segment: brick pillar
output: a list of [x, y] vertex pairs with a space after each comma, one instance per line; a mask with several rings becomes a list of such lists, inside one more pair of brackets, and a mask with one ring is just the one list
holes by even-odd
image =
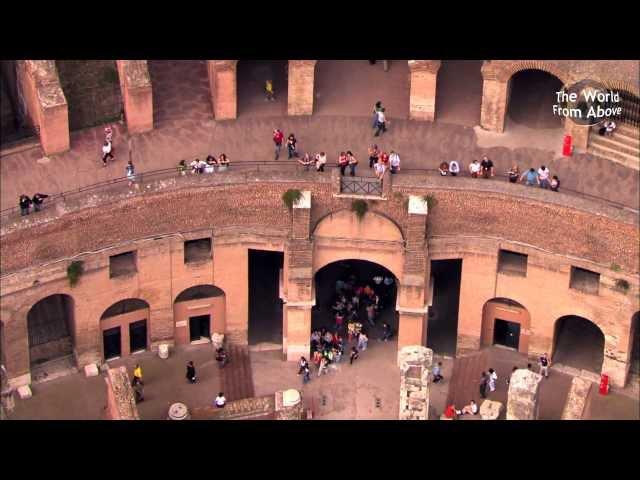
[[208, 74], [209, 78], [211, 99], [213, 108], [214, 116], [215, 120], [222, 120], [235, 119], [237, 116], [237, 77], [236, 73], [237, 67], [237, 60], [208, 60]]
[[[610, 384], [615, 387], [624, 388], [626, 381], [627, 373], [629, 369], [629, 364], [628, 362], [616, 357], [617, 346], [605, 337], [605, 349], [603, 363], [601, 373], [609, 376]], [[630, 352], [624, 354], [624, 356], [630, 356]]]
[[311, 315], [311, 310], [315, 303], [313, 295], [313, 245], [310, 239], [310, 226], [311, 192], [305, 191], [302, 198], [293, 206], [291, 231], [287, 246], [285, 272], [285, 303], [283, 314], [283, 329], [284, 333], [283, 346], [287, 361], [297, 361], [300, 356], [308, 357], [310, 349]]
[[420, 197], [411, 195], [409, 199], [408, 213], [409, 213], [406, 229], [404, 256], [403, 277], [400, 282], [400, 288], [398, 294], [399, 327], [398, 336], [398, 348], [413, 345], [426, 345], [426, 313], [427, 312], [425, 290], [427, 286], [426, 280], [429, 276], [429, 267], [426, 237], [426, 225], [428, 210], [426, 203]]
[[[149, 311], [149, 317], [147, 323], [148, 332], [150, 343], [149, 348], [153, 351], [157, 351], [160, 344], [175, 345], [174, 331], [175, 331], [173, 311], [173, 305], [169, 305], [166, 307], [153, 309]], [[211, 326], [213, 332], [213, 323]]]
[[16, 388], [23, 385], [29, 385], [31, 382], [29, 349], [27, 323], [26, 313], [20, 314], [15, 318], [10, 321], [5, 322], [3, 326], [3, 336], [4, 336], [2, 348], [3, 349], [4, 365], [7, 371], [8, 382], [11, 387]]
[[61, 153], [70, 149], [70, 143], [67, 101], [63, 92], [54, 60], [26, 60], [18, 62], [18, 82], [27, 107], [27, 114], [33, 126], [39, 130], [40, 141], [45, 155]]
[[313, 112], [315, 70], [316, 60], [290, 60], [288, 64], [288, 115], [311, 115]]
[[[85, 366], [93, 363], [98, 364], [102, 363], [101, 347], [102, 333], [99, 325], [93, 321], [81, 320], [77, 317], [80, 313], [76, 310], [74, 316], [74, 331], [73, 336], [74, 354], [76, 362], [78, 368], [81, 369]], [[88, 327], [80, 328], [81, 325], [85, 325]]]
[[152, 85], [146, 60], [116, 60], [118, 70], [124, 108], [128, 132], [131, 134], [143, 133], [153, 129], [153, 106]]
[[505, 118], [508, 98], [508, 81], [503, 81], [491, 78], [484, 74], [484, 67], [483, 69], [483, 90], [481, 112], [481, 127], [487, 130], [499, 133], [504, 131]]
[[[575, 123], [569, 118], [565, 118], [564, 123], [565, 130], [565, 134], [571, 135], [574, 148], [580, 150], [585, 151], [587, 148], [589, 140], [590, 126], [585, 126], [579, 125]], [[561, 149], [561, 145], [557, 148]]]
[[409, 60], [410, 78], [410, 119], [433, 121], [435, 118], [435, 107], [437, 76], [441, 63], [439, 60]]

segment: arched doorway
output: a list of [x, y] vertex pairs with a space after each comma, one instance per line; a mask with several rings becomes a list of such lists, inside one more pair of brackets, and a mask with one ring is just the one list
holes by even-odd
[[139, 299], [126, 299], [115, 303], [105, 310], [100, 319], [102, 337], [103, 359], [109, 360], [146, 350], [149, 345], [149, 305], [146, 301]]
[[188, 119], [203, 122], [211, 120], [213, 116], [207, 60], [148, 60], [148, 67], [152, 85], [154, 126], [159, 127], [171, 121]]
[[[237, 116], [282, 116], [287, 115], [288, 99], [288, 60], [282, 60], [264, 61], [242, 60], [237, 63], [236, 77], [237, 81]], [[272, 101], [267, 99], [265, 85], [268, 80], [272, 81], [275, 96]]]
[[528, 354], [530, 319], [530, 315], [527, 309], [523, 305], [516, 301], [506, 298], [493, 298], [485, 303], [483, 307], [482, 327], [481, 336], [481, 345], [486, 347], [496, 345], [513, 349], [524, 354]]
[[2, 60], [0, 64], [0, 142], [3, 146], [29, 137], [35, 137], [35, 129], [30, 125], [26, 112], [25, 102], [22, 96], [18, 82], [16, 61], [12, 60]]
[[225, 294], [223, 290], [213, 285], [204, 284], [191, 287], [184, 290], [177, 296], [174, 302], [175, 341], [176, 345], [189, 343], [196, 344], [210, 342], [211, 333], [225, 333]]
[[510, 78], [507, 105], [507, 113], [505, 121], [505, 130], [518, 126], [536, 129], [562, 129], [563, 125], [562, 117], [553, 114], [552, 105], [557, 102], [556, 92], [560, 91], [563, 86], [563, 82], [555, 76], [542, 70], [526, 69], [516, 73]]
[[631, 340], [630, 351], [630, 373], [636, 375], [640, 375], [640, 312], [636, 312], [632, 318], [631, 325], [630, 342]]
[[389, 61], [388, 71], [384, 70], [383, 61], [378, 61], [372, 65], [368, 60], [319, 60], [316, 65], [314, 96], [314, 114], [321, 115], [357, 116], [370, 117], [376, 101], [380, 100], [385, 107], [387, 116], [391, 118], [407, 119], [409, 115], [410, 95], [410, 72], [407, 60], [397, 60]]
[[64, 359], [71, 367], [75, 363], [73, 359], [74, 347], [74, 300], [67, 294], [54, 294], [42, 299], [32, 306], [27, 315], [27, 321], [30, 362], [32, 368], [42, 366], [50, 362]]
[[483, 88], [483, 80], [481, 69], [483, 62], [478, 60], [442, 60], [437, 79], [436, 101], [435, 105], [436, 111], [435, 118], [436, 122], [457, 124], [472, 127], [480, 124], [480, 119]]
[[115, 60], [55, 60], [61, 86], [67, 100], [69, 128], [72, 131], [118, 121], [122, 118], [123, 110], [123, 104], [117, 68]]
[[589, 320], [579, 316], [571, 315], [561, 317], [556, 321], [554, 331], [554, 345], [552, 357], [554, 363], [561, 363], [578, 369], [582, 369], [598, 373], [601, 372], [604, 356], [604, 349], [605, 339], [602, 330], [595, 324]]
[[[350, 259], [332, 262], [318, 270], [314, 277], [314, 283], [316, 298], [316, 305], [312, 312], [312, 331], [324, 328], [336, 332], [335, 311], [336, 303], [342, 300], [344, 321], [342, 328], [337, 329], [342, 333], [346, 335], [349, 313], [354, 310], [353, 319], [362, 325], [370, 340], [381, 338], [383, 333], [382, 326], [385, 322], [390, 325], [394, 333], [394, 343], [397, 337], [398, 325], [398, 318], [396, 310], [396, 301], [399, 284], [397, 278], [390, 270], [379, 264], [365, 260]], [[368, 320], [367, 306], [374, 304], [375, 316], [372, 324]], [[353, 294], [358, 294], [359, 300], [353, 303]], [[375, 296], [379, 298], [375, 309]]]

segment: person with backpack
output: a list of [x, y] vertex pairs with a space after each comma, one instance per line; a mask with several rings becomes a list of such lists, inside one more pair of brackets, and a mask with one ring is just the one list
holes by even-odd
[[216, 360], [218, 363], [220, 369], [224, 368], [229, 361], [228, 355], [226, 353], [223, 347], [221, 347], [216, 350]]

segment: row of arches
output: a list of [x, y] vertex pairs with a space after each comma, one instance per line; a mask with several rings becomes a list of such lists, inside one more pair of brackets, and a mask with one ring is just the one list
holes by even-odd
[[[27, 324], [30, 364], [32, 368], [53, 361], [72, 356], [74, 352], [76, 319], [76, 311], [74, 299], [68, 294], [53, 294], [40, 300], [32, 306], [27, 315]], [[150, 304], [141, 298], [128, 298], [116, 302], [107, 308], [100, 317], [101, 347], [102, 357], [107, 360], [146, 350], [150, 347]], [[187, 343], [208, 340], [215, 325], [224, 325], [225, 307], [224, 303], [225, 295], [224, 291], [213, 285], [197, 285], [186, 289], [176, 296], [174, 303], [175, 338], [177, 343]], [[212, 300], [200, 305], [196, 304], [201, 300]]]

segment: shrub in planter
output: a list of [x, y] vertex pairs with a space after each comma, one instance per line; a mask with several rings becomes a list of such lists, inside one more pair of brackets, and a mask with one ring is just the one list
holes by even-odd
[[290, 189], [284, 192], [282, 196], [282, 200], [286, 207], [290, 210], [292, 209], [294, 204], [302, 198], [302, 191], [295, 189]]

